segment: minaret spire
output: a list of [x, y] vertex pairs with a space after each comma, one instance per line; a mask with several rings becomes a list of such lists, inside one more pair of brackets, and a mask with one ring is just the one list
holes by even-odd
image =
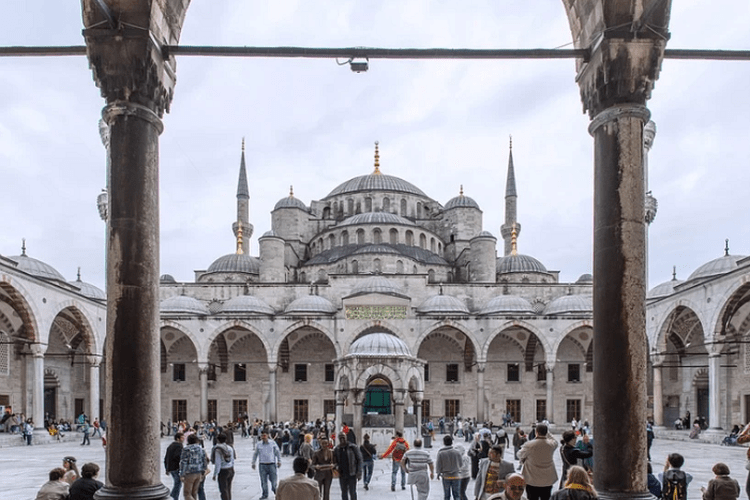
[[379, 160], [380, 159], [379, 154], [379, 141], [375, 141], [374, 165], [374, 170], [373, 175], [381, 175], [381, 173], [379, 169], [380, 165]]
[[501, 234], [504, 240], [504, 256], [511, 255], [513, 249], [512, 238], [512, 233], [515, 227], [515, 233], [516, 237], [520, 234], [521, 226], [517, 220], [517, 196], [514, 165], [512, 151], [512, 136], [509, 137], [509, 154], [506, 183], [505, 206], [505, 222], [501, 227]]
[[[242, 243], [242, 253], [249, 254], [249, 241], [253, 231], [253, 226], [249, 221], [249, 193], [245, 155], [245, 138], [243, 137], [242, 141], [240, 166], [237, 193], [237, 216], [236, 221], [232, 226], [233, 232], [237, 241]], [[244, 234], [245, 238], [241, 238]]]

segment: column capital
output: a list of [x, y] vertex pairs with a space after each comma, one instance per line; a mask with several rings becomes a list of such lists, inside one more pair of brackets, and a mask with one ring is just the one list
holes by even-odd
[[630, 117], [639, 118], [645, 123], [649, 121], [650, 117], [650, 112], [645, 104], [631, 103], [614, 105], [603, 110], [593, 117], [588, 129], [591, 136], [602, 126], [617, 119]]
[[197, 365], [199, 373], [200, 374], [207, 374], [209, 370], [209, 363], [207, 362], [198, 362]]
[[29, 344], [29, 349], [34, 357], [44, 357], [45, 351], [46, 353], [46, 347], [48, 347], [44, 344], [38, 343], [31, 343], [33, 344]]
[[97, 354], [91, 354], [86, 356], [86, 362], [90, 364], [92, 368], [98, 368], [100, 365], [102, 361], [102, 356]]

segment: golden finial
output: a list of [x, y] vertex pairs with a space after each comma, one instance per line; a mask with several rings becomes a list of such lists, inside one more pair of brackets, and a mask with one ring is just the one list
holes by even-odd
[[375, 169], [373, 173], [375, 175], [381, 175], [381, 173], [379, 169], [380, 166], [379, 161], [379, 141], [375, 141], [375, 146], [374, 165]]
[[293, 185], [290, 185], [289, 197], [292, 198], [294, 197], [293, 189]]
[[237, 248], [236, 253], [237, 255], [241, 255], [244, 253], [242, 248], [243, 244], [243, 238], [242, 226], [241, 221], [238, 221], [237, 238]]
[[460, 191], [459, 196], [463, 197], [464, 195], [463, 189], [463, 185], [460, 185]]
[[245, 152], [245, 137], [243, 137], [242, 140], [242, 152]]
[[512, 135], [509, 135], [509, 147], [512, 152]]
[[516, 225], [514, 222], [512, 226], [511, 239], [511, 255], [517, 255], [517, 236]]

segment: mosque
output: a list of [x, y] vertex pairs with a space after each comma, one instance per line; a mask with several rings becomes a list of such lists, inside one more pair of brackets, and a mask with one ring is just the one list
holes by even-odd
[[[195, 273], [194, 282], [180, 282], [164, 273], [160, 285], [161, 420], [213, 419], [224, 423], [242, 415], [273, 420], [310, 420], [335, 417], [359, 429], [377, 427], [410, 428], [423, 419], [462, 416], [499, 422], [506, 413], [523, 424], [546, 419], [554, 423], [593, 418], [593, 277], [586, 273], [572, 283], [559, 282], [559, 274], [533, 257], [519, 252], [521, 229], [516, 208], [517, 196], [512, 149], [509, 153], [501, 249], [495, 236], [483, 227], [480, 204], [462, 192], [441, 204], [410, 182], [381, 171], [377, 142], [372, 166], [366, 174], [342, 182], [322, 198], [306, 204], [290, 191], [271, 211], [272, 229], [258, 238], [259, 256], [250, 255], [249, 193], [244, 147], [240, 159], [236, 220], [232, 225], [236, 249]], [[668, 425], [684, 414], [706, 417], [712, 427], [729, 427], [750, 418], [750, 257], [729, 254], [728, 246], [724, 255], [698, 268], [685, 281], [675, 279], [652, 288], [647, 295], [647, 339], [649, 347], [649, 411], [657, 425]], [[45, 416], [70, 419], [82, 412], [107, 417], [102, 402], [106, 372], [106, 294], [79, 278], [69, 281], [48, 264], [32, 258], [24, 247], [20, 256], [0, 256], [0, 405], [34, 418], [38, 425]]]

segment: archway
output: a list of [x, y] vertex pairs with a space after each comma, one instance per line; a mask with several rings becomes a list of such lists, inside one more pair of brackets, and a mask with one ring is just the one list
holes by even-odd
[[392, 414], [392, 385], [388, 380], [380, 376], [375, 376], [366, 384], [364, 400], [362, 406], [364, 415], [388, 415]]

